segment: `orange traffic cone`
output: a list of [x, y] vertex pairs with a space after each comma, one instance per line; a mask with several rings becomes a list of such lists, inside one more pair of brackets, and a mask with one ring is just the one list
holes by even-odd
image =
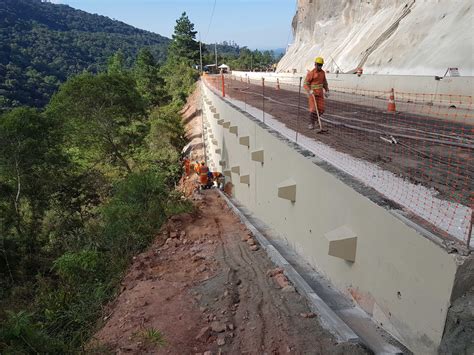
[[390, 112], [396, 112], [396, 107], [394, 94], [394, 90], [392, 87], [388, 103], [387, 111]]

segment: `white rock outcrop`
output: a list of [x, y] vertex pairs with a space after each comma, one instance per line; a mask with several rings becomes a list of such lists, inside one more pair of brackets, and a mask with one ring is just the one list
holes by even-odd
[[331, 72], [351, 72], [362, 66], [364, 73], [375, 74], [444, 75], [448, 67], [458, 67], [462, 76], [474, 76], [474, 56], [474, 1], [468, 0], [298, 0], [298, 9], [293, 21], [294, 41], [277, 67], [278, 72], [296, 71], [304, 72], [313, 66], [314, 56], [322, 55], [326, 61], [325, 68]]

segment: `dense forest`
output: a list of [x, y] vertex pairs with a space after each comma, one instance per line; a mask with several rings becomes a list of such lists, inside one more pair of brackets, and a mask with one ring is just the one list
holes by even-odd
[[15, 107], [22, 105], [43, 107], [62, 82], [72, 75], [79, 74], [85, 70], [94, 73], [101, 71], [106, 67], [108, 58], [120, 49], [123, 53], [126, 66], [130, 67], [140, 48], [146, 47], [159, 62], [166, 58], [166, 49], [170, 40], [157, 34], [151, 33], [103, 16], [95, 15], [74, 9], [66, 5], [59, 5], [37, 0], [1, 0], [0, 5], [0, 109]]
[[133, 257], [148, 246], [165, 220], [171, 215], [191, 209], [191, 204], [174, 189], [181, 175], [180, 153], [186, 142], [180, 112], [198, 77], [198, 72], [194, 69], [196, 44], [194, 27], [184, 13], [177, 22], [167, 60], [160, 64], [148, 47], [140, 49], [130, 67], [125, 65], [124, 53], [119, 51], [107, 60], [108, 64], [102, 71], [97, 64], [97, 73], [87, 72], [72, 76], [62, 84], [44, 108], [17, 107], [0, 114], [0, 354], [57, 354], [87, 352], [105, 354], [108, 349], [96, 349], [87, 341], [100, 324], [104, 304], [115, 297], [122, 276]]
[[[170, 39], [151, 32], [145, 31], [107, 17], [88, 13], [68, 6], [35, 0], [1, 0], [0, 5], [0, 112], [24, 105], [40, 108], [45, 106], [58, 87], [70, 77], [83, 72], [97, 73], [105, 69], [110, 56], [119, 51], [123, 58], [123, 66], [130, 68], [140, 48], [147, 48], [159, 64], [164, 62]], [[245, 47], [239, 47], [236, 43], [225, 41], [217, 44], [218, 62], [227, 64], [236, 69], [247, 70], [268, 70], [275, 61], [273, 53], [269, 51], [261, 52], [257, 50], [251, 51]], [[215, 63], [215, 45], [203, 45], [203, 64]], [[193, 64], [198, 65], [200, 59], [198, 55], [199, 47], [197, 41], [192, 54]]]

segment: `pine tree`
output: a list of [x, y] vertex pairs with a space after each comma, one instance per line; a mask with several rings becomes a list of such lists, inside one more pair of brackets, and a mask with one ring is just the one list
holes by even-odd
[[137, 89], [145, 99], [148, 105], [154, 106], [158, 106], [167, 101], [167, 94], [164, 89], [164, 79], [160, 77], [158, 65], [155, 60], [151, 52], [147, 48], [143, 48], [139, 52], [137, 56], [133, 70], [134, 77], [136, 81]]
[[183, 12], [180, 18], [176, 21], [176, 25], [172, 37], [172, 42], [168, 51], [169, 60], [175, 61], [178, 60], [189, 60], [193, 63], [197, 63], [199, 60], [199, 43], [195, 40], [197, 31], [194, 31], [194, 24], [189, 19], [185, 11]]

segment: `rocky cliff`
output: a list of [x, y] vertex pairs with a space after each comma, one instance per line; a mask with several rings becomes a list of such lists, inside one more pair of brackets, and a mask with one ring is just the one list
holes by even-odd
[[320, 55], [325, 58], [326, 64], [325, 68], [331, 72], [351, 72], [362, 66], [364, 73], [391, 74], [444, 75], [448, 67], [458, 67], [462, 76], [474, 76], [474, 44], [473, 25], [474, 3], [470, 0], [298, 0], [298, 8], [293, 20], [294, 41], [278, 65], [277, 71], [282, 72], [293, 71], [304, 72], [313, 66], [314, 57]]

